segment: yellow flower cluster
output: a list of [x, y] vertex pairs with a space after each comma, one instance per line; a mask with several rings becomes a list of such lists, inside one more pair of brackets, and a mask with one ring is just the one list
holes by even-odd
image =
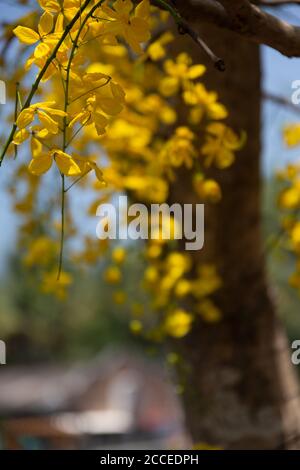
[[[53, 293], [62, 298], [71, 282], [71, 277], [60, 268], [58, 277], [55, 273], [55, 258], [62, 256], [60, 244], [66, 230], [68, 240], [81, 236], [83, 249], [71, 253], [70, 258], [76, 262], [95, 263], [108, 248], [108, 242], [100, 242], [80, 233], [70, 203], [62, 207], [62, 220], [43, 220], [52, 236], [37, 238], [33, 244], [29, 236], [40, 224], [38, 205], [41, 194], [46, 195], [43, 174], [50, 181], [56, 170], [62, 181], [61, 191], [54, 192], [51, 185], [51, 205], [65, 204], [68, 191], [76, 184], [81, 192], [93, 190], [93, 199], [87, 208], [87, 214], [94, 216], [97, 205], [110, 200], [117, 192], [128, 192], [133, 200], [148, 202], [167, 202], [170, 186], [178, 177], [182, 166], [190, 173], [191, 184], [199, 200], [216, 203], [222, 198], [222, 191], [217, 181], [206, 177], [206, 168], [212, 165], [224, 170], [234, 162], [236, 152], [243, 144], [245, 136], [240, 137], [224, 123], [228, 112], [219, 101], [216, 93], [208, 90], [201, 81], [206, 67], [193, 62], [188, 53], [181, 53], [174, 57], [167, 57], [175, 37], [168, 30], [168, 14], [150, 6], [149, 0], [134, 2], [130, 0], [101, 1], [93, 0], [38, 0], [43, 12], [35, 27], [17, 26], [13, 32], [24, 46], [30, 49], [25, 71], [34, 66], [39, 73], [28, 99], [24, 99], [22, 88], [19, 92], [15, 120], [15, 130], [9, 150], [11, 154], [20, 148], [28, 149], [17, 158], [18, 176], [25, 189], [20, 196], [12, 187], [16, 197], [15, 209], [27, 216], [21, 231], [22, 241], [27, 240], [28, 253], [24, 256], [27, 266], [43, 265], [42, 287], [44, 292]], [[166, 334], [179, 338], [187, 334], [197, 316], [206, 321], [218, 321], [220, 313], [210, 297], [222, 284], [214, 267], [205, 265], [198, 269], [193, 265], [189, 256], [181, 253], [174, 240], [167, 244], [165, 241], [151, 242], [145, 248], [147, 263], [143, 284], [153, 300], [152, 307], [159, 312], [150, 329], [157, 338]], [[126, 255], [122, 247], [112, 253], [112, 262], [103, 275], [105, 280], [116, 287], [114, 299], [117, 304], [125, 303], [126, 296], [122, 289], [122, 264]], [[131, 326], [136, 333], [142, 331], [142, 309], [138, 299], [131, 299], [134, 322]], [[92, 172], [97, 179], [84, 178]], [[155, 29], [155, 39], [151, 41], [151, 31]], [[52, 255], [43, 257], [45, 249]]]

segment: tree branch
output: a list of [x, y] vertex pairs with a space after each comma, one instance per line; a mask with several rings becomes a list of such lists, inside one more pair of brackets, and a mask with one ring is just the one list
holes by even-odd
[[173, 2], [179, 12], [191, 25], [196, 17], [198, 21], [214, 24], [222, 28], [230, 30], [259, 44], [264, 44], [280, 52], [287, 57], [300, 57], [300, 27], [292, 25], [264, 11], [257, 6], [247, 0], [196, 0], [192, 1], [182, 0], [175, 0]]
[[283, 96], [278, 95], [270, 92], [264, 91], [262, 94], [262, 98], [268, 101], [270, 101], [277, 105], [282, 106], [298, 114], [299, 116], [300, 112], [300, 106], [295, 104], [289, 99]]
[[252, 3], [263, 6], [274, 7], [290, 5], [300, 5], [300, 0], [251, 0]]

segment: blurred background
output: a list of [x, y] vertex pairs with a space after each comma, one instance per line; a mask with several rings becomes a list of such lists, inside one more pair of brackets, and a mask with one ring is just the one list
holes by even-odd
[[[0, 214], [0, 339], [7, 343], [7, 365], [0, 367], [0, 446], [13, 449], [72, 448], [147, 449], [156, 448], [184, 448], [190, 443], [184, 427], [184, 420], [180, 404], [180, 393], [171, 371], [172, 356], [165, 354], [164, 350], [136, 334], [137, 326], [121, 303], [112, 302], [113, 290], [101, 281], [109, 261], [109, 253], [94, 270], [73, 272], [75, 280], [70, 297], [63, 303], [42, 294], [20, 260], [21, 256], [16, 248], [17, 217], [9, 209], [11, 202], [5, 190], [0, 189], [1, 206]], [[280, 230], [276, 202], [278, 187], [274, 175], [277, 169], [300, 157], [296, 151], [286, 149], [281, 138], [283, 124], [300, 121], [300, 109], [276, 103], [272, 96], [282, 97], [289, 102], [292, 92], [291, 83], [300, 78], [300, 59], [289, 60], [272, 50], [262, 47], [261, 52], [264, 70], [263, 155], [261, 173], [264, 183], [264, 197], [262, 203], [265, 241]], [[300, 302], [296, 292], [287, 283], [288, 274], [292, 272], [294, 259], [274, 245], [268, 252], [268, 266], [271, 285], [276, 297], [279, 311], [287, 329], [290, 341], [300, 338]], [[129, 296], [139, 281], [143, 267], [138, 245], [129, 246], [124, 269], [124, 284], [121, 289]], [[0, 2], [2, 24], [23, 13], [27, 10], [15, 6], [13, 1]], [[281, 17], [300, 25], [300, 10], [296, 5], [280, 9]], [[90, 236], [93, 237], [97, 222], [95, 217], [95, 226], [90, 226]], [[0, 183], [2, 189], [6, 174], [1, 172]]]

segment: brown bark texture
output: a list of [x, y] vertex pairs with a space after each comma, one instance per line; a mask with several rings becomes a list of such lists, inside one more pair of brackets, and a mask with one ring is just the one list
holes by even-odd
[[[226, 449], [261, 449], [298, 448], [300, 441], [300, 410], [298, 385], [291, 362], [291, 351], [268, 290], [261, 234], [261, 183], [260, 168], [261, 146], [261, 75], [259, 46], [238, 37], [233, 33], [210, 25], [203, 25], [196, 19], [193, 25], [216, 53], [226, 61], [227, 71], [223, 74], [217, 71], [208, 63], [208, 71], [205, 79], [207, 87], [218, 92], [221, 102], [227, 106], [230, 114], [228, 124], [238, 132], [244, 129], [248, 137], [246, 145], [237, 155], [235, 164], [227, 170], [213, 170], [210, 174], [221, 183], [223, 194], [223, 200], [214, 207], [206, 205], [205, 224], [205, 244], [202, 252], [192, 252], [196, 264], [203, 261], [213, 262], [217, 265], [223, 280], [223, 286], [216, 296], [216, 302], [223, 312], [222, 321], [213, 325], [197, 321], [189, 334], [178, 347], [186, 364], [185, 391], [183, 396], [187, 425], [194, 443], [202, 442], [219, 446]], [[191, 203], [198, 202], [192, 188], [190, 171], [182, 170], [171, 190], [170, 202]], [[178, 50], [186, 49], [198, 64], [206, 61], [203, 52], [188, 38], [179, 38]]]

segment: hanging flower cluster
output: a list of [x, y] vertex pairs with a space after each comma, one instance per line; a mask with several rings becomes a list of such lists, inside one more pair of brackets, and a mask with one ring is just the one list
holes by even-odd
[[[25, 216], [19, 239], [25, 252], [24, 261], [28, 267], [41, 266], [40, 284], [43, 291], [63, 298], [72, 282], [72, 276], [63, 269], [65, 242], [81, 236], [81, 251], [69, 248], [67, 260], [89, 264], [96, 263], [108, 248], [108, 241], [99, 241], [81, 233], [76, 224], [69, 191], [76, 185], [78, 190], [91, 196], [87, 214], [95, 216], [96, 206], [121, 192], [127, 192], [133, 201], [167, 202], [171, 186], [177, 179], [180, 168], [186, 168], [191, 173], [191, 184], [200, 202], [217, 203], [223, 195], [218, 182], [206, 176], [206, 169], [212, 166], [224, 170], [234, 163], [236, 151], [240, 149], [245, 139], [239, 136], [224, 123], [228, 113], [215, 92], [208, 91], [201, 81], [206, 69], [203, 64], [195, 64], [186, 52], [171, 58], [167, 56], [175, 36], [168, 30], [169, 14], [144, 0], [134, 3], [129, 0], [106, 1], [102, 0], [38, 0], [43, 13], [36, 12], [36, 27], [27, 27], [28, 18], [24, 18], [14, 31], [23, 48], [29, 51], [24, 73], [30, 77], [37, 71], [32, 87], [26, 92], [25, 84], [17, 90], [14, 125], [0, 157], [1, 165], [8, 155], [17, 157], [13, 162], [22, 185], [22, 193], [12, 185], [11, 190], [15, 197], [15, 210]], [[221, 314], [210, 297], [222, 284], [214, 266], [207, 264], [195, 267], [189, 256], [180, 252], [175, 240], [149, 244], [144, 248], [145, 272], [142, 284], [153, 300], [151, 307], [159, 313], [150, 328], [152, 337], [160, 338], [166, 335], [181, 337], [188, 333], [197, 315], [207, 322], [219, 321]], [[116, 286], [114, 301], [119, 304], [127, 301], [125, 292], [121, 288], [125, 251], [120, 247], [113, 254], [112, 263], [105, 272], [105, 281]], [[141, 318], [143, 313], [138, 300], [130, 299], [130, 307], [135, 317], [132, 324], [133, 331], [140, 332], [145, 326]], [[48, 195], [47, 214], [42, 215], [41, 203]], [[191, 312], [186, 306], [186, 299], [192, 299], [194, 307]], [[57, 221], [57, 207], [61, 215]], [[32, 233], [39, 234], [32, 240]], [[182, 115], [176, 113], [180, 107]]]

